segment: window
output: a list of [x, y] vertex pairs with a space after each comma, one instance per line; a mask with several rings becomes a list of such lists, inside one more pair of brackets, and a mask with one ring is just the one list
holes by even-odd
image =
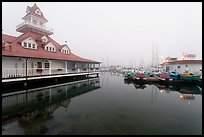
[[36, 14], [41, 15], [41, 13], [39, 9], [36, 9], [35, 12]]
[[25, 41], [23, 46], [26, 47], [27, 47], [27, 43]]
[[74, 64], [73, 62], [71, 65], [72, 68], [75, 68], [76, 66], [75, 62]]
[[49, 51], [51, 51], [51, 48], [53, 47], [49, 47]]
[[42, 62], [37, 62], [37, 68], [42, 68]]
[[31, 48], [31, 43], [28, 43], [28, 48]]
[[180, 68], [180, 66], [177, 66], [177, 68]]
[[36, 48], [34, 43], [33, 45], [32, 43], [33, 47], [31, 47], [35, 49]]
[[42, 40], [43, 42], [47, 42], [48, 41], [47, 37], [43, 36], [45, 37], [42, 37]]
[[49, 62], [45, 62], [45, 68], [50, 68]]
[[52, 48], [53, 53], [54, 52], [54, 48]]
[[188, 67], [187, 63], [185, 66], [186, 67]]
[[47, 52], [49, 50], [47, 46], [46, 48]]

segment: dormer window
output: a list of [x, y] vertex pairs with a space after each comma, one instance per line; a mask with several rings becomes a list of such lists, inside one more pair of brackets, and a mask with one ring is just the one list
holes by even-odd
[[61, 50], [61, 53], [68, 54], [70, 54], [70, 50], [66, 44]]
[[49, 43], [45, 46], [45, 50], [51, 52], [56, 52], [56, 48], [55, 45], [50, 42], [51, 43]]
[[36, 14], [41, 15], [41, 13], [39, 9], [36, 9], [35, 12]]
[[37, 49], [37, 44], [34, 39], [31, 38], [33, 37], [30, 37], [22, 41], [21, 45], [25, 48], [33, 49]]

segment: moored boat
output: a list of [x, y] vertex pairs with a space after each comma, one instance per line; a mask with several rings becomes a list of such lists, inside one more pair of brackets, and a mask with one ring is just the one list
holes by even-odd
[[149, 71], [146, 71], [144, 74], [148, 77], [153, 77], [153, 72]]
[[185, 73], [181, 74], [181, 79], [184, 80], [188, 80], [193, 81], [191, 80], [196, 81], [200, 80], [200, 76], [202, 75], [193, 75], [192, 73], [188, 74], [189, 73]]
[[145, 78], [145, 74], [143, 73], [137, 73], [134, 75], [135, 79], [144, 79]]
[[168, 72], [168, 73], [173, 80], [180, 80], [181, 78], [181, 76], [178, 72], [174, 71], [170, 71], [172, 72]]
[[125, 79], [132, 79], [132, 77], [134, 73], [133, 71], [125, 71], [124, 74]]

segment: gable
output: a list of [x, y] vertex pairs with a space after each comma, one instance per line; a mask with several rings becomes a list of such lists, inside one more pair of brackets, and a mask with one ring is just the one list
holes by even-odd
[[38, 44], [36, 42], [32, 37], [27, 37], [29, 38], [24, 39], [21, 44], [24, 48], [38, 49], [37, 48]]
[[71, 51], [67, 45], [63, 45], [65, 46], [61, 49], [61, 53], [68, 54], [70, 54]]
[[50, 42], [45, 46], [45, 50], [52, 52], [56, 52], [56, 46], [51, 42]]

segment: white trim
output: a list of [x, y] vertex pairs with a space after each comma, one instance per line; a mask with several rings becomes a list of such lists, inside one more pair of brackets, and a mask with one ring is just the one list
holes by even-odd
[[[65, 74], [61, 75], [59, 74], [60, 75], [46, 76], [32, 77], [28, 77], [27, 80], [39, 79], [50, 78], [60, 77], [71, 76], [87, 75], [97, 74], [101, 73], [98, 71], [96, 72], [92, 72], [86, 73], [88, 72], [84, 73], [80, 73], [76, 74], [78, 73], [72, 74]], [[4, 79], [3, 78], [2, 83], [7, 82], [22, 81], [27, 79], [25, 78], [18, 78], [14, 79]]]

